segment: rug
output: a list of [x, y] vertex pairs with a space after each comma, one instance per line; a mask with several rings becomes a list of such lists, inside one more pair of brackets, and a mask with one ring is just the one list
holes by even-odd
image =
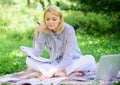
[[39, 74], [40, 73], [32, 69], [26, 69], [26, 70], [19, 72], [11, 74], [6, 75], [4, 76], [0, 76], [0, 85], [39, 85], [37, 84], [42, 85], [113, 85], [114, 82], [116, 82], [120, 81], [120, 78], [115, 78], [110, 80], [104, 81], [95, 82], [94, 79], [94, 77], [95, 73], [93, 72], [92, 74], [90, 73], [87, 74], [83, 77], [70, 76], [66, 77], [55, 77], [42, 81], [41, 82], [38, 78]]

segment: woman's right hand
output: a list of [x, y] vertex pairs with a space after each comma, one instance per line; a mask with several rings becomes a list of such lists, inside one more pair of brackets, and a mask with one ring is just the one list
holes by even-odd
[[37, 37], [40, 31], [42, 31], [48, 28], [47, 27], [45, 24], [42, 24], [38, 26], [38, 27], [34, 32], [34, 36]]

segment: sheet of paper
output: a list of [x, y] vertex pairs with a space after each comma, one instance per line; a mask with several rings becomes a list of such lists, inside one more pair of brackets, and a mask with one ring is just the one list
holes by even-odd
[[42, 62], [51, 62], [51, 60], [46, 58], [40, 57], [36, 57], [34, 54], [33, 48], [31, 48], [26, 46], [22, 46], [21, 45], [20, 50], [26, 54], [28, 56], [34, 59], [35, 60]]

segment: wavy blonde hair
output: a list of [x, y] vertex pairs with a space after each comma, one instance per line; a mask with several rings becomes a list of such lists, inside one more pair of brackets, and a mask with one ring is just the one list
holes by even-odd
[[[59, 34], [64, 30], [64, 17], [63, 17], [61, 9], [59, 8], [55, 5], [51, 5], [45, 10], [44, 15], [44, 24], [45, 22], [45, 17], [47, 12], [49, 12], [56, 16], [60, 17], [60, 23], [58, 24], [58, 28], [56, 33]], [[49, 29], [45, 30], [43, 31], [48, 34], [50, 31]]]

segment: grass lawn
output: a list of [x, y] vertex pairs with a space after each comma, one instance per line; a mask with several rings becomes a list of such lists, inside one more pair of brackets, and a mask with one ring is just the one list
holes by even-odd
[[[27, 68], [26, 67], [25, 61], [26, 57], [19, 49], [20, 46], [23, 45], [32, 47], [32, 39], [23, 40], [15, 41], [17, 40], [7, 39], [0, 39], [0, 75], [8, 74], [11, 73], [21, 71]], [[90, 54], [94, 56], [97, 62], [98, 60], [99, 62], [100, 56], [108, 54], [115, 54], [119, 53], [120, 47], [118, 41], [118, 39], [112, 38], [114, 39], [110, 38], [113, 36], [111, 36], [95, 37], [87, 35], [83, 35], [77, 34], [78, 43], [80, 48], [84, 55], [85, 54]], [[43, 55], [47, 56], [46, 51], [45, 51]]]

